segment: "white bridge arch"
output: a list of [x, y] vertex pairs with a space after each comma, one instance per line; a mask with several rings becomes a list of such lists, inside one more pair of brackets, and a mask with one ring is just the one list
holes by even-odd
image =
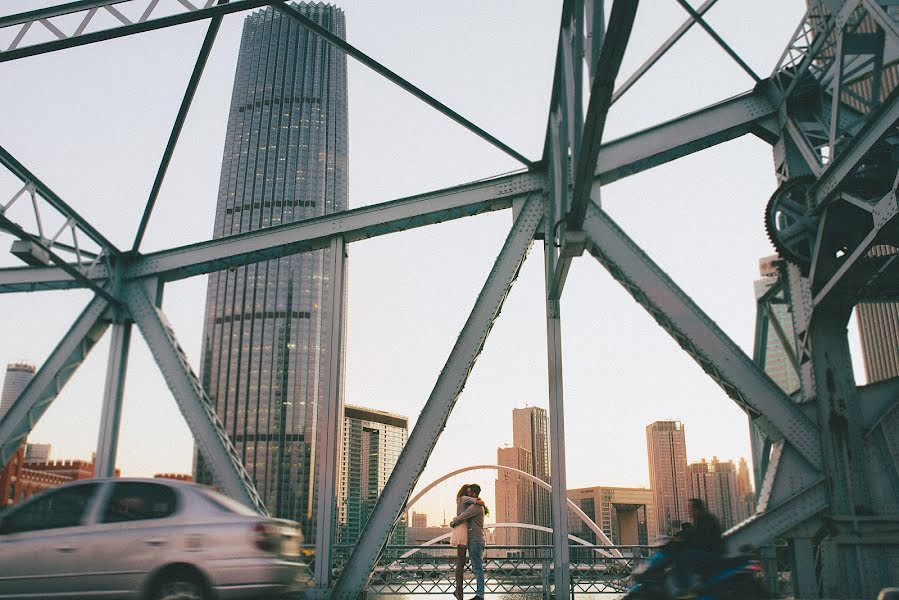
[[[425, 494], [436, 486], [450, 478], [465, 472], [477, 470], [490, 470], [510, 472], [526, 479], [551, 492], [552, 488], [550, 484], [533, 475], [512, 467], [498, 465], [484, 464], [464, 467], [450, 472], [440, 477], [429, 484], [409, 500], [406, 506], [406, 511]], [[567, 506], [580, 518], [597, 537], [603, 545], [613, 546], [612, 542], [590, 517], [585, 514], [576, 504], [566, 497]], [[617, 549], [610, 550], [613, 555], [620, 558], [621, 554]], [[548, 528], [543, 528], [548, 532], [553, 532]], [[574, 537], [569, 535], [570, 539], [579, 539]], [[533, 526], [536, 528], [541, 526]]]

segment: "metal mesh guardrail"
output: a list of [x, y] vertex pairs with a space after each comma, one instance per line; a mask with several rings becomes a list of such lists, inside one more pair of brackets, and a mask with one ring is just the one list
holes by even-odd
[[[456, 548], [443, 545], [425, 546], [391, 546], [386, 548], [377, 564], [367, 587], [368, 592], [376, 594], [451, 594], [455, 587]], [[487, 594], [519, 594], [548, 595], [553, 592], [554, 567], [552, 557], [552, 546], [488, 546], [485, 551], [485, 581]], [[627, 591], [633, 568], [647, 557], [651, 549], [645, 546], [617, 546], [622, 557], [611, 557], [607, 555], [612, 548], [603, 546], [573, 546], [571, 550], [570, 572], [572, 593], [611, 593]], [[338, 546], [335, 550], [335, 577], [339, 574], [352, 551], [351, 546]], [[474, 593], [474, 579], [468, 562], [465, 572], [465, 593]]]

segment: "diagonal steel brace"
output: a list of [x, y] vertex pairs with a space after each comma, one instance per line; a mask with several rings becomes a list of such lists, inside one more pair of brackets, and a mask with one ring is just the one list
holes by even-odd
[[92, 348], [105, 332], [110, 322], [106, 314], [110, 303], [96, 295], [75, 321], [69, 330], [10, 408], [0, 419], [0, 464], [5, 465], [86, 357]]
[[527, 254], [544, 211], [542, 196], [532, 194], [522, 208], [429, 397], [354, 550], [334, 588], [331, 599], [355, 600], [366, 584], [395, 523], [402, 512], [414, 488], [459, 396]]
[[664, 271], [629, 238], [607, 214], [591, 201], [588, 207], [584, 228], [591, 242], [590, 251], [594, 256], [716, 382], [734, 400], [755, 419], [758, 425], [772, 441], [783, 438], [790, 442], [815, 469], [821, 468], [821, 445], [818, 427], [790, 399], [675, 283]]
[[225, 430], [216, 412], [215, 407], [200, 383], [163, 313], [150, 300], [142, 283], [134, 283], [126, 286], [124, 295], [133, 319], [147, 343], [155, 360], [193, 435], [203, 456], [209, 464], [216, 482], [226, 494], [254, 508], [262, 514], [267, 514], [266, 509]]

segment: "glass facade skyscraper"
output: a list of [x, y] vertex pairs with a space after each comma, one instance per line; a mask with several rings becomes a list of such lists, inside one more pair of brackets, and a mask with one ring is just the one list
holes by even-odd
[[[549, 442], [549, 429], [548, 416], [545, 409], [531, 406], [512, 410], [513, 447], [523, 448], [530, 453], [531, 467], [527, 472], [548, 483], [551, 478]], [[530, 512], [533, 516], [533, 524], [552, 528], [552, 504], [550, 492], [532, 483], [532, 492], [531, 496], [532, 506]], [[541, 545], [552, 544], [552, 537], [548, 533], [534, 531], [533, 536], [534, 543]]]
[[[367, 408], [347, 405], [344, 412], [342, 449], [340, 460], [337, 506], [338, 544], [352, 544], [357, 541], [380, 494], [387, 482], [407, 440], [408, 434], [408, 417]], [[394, 531], [391, 543], [402, 544], [406, 543], [406, 515], [404, 511]]]
[[[308, 542], [314, 539], [315, 474], [314, 469], [317, 409], [327, 386], [324, 375], [332, 299], [332, 283], [325, 269], [329, 250], [321, 250], [212, 273], [208, 282], [200, 378], [271, 515], [300, 521]], [[348, 189], [347, 171], [348, 149], [346, 55], [275, 10], [267, 9], [250, 14], [244, 23], [229, 114], [214, 226], [215, 238], [267, 228], [347, 209]], [[323, 3], [293, 4], [292, 7], [337, 35], [345, 38], [345, 18], [341, 9]], [[197, 456], [196, 475], [199, 482], [211, 479], [201, 457]]]

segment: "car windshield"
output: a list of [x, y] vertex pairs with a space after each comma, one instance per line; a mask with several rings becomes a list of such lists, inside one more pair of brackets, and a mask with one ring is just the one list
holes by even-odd
[[251, 508], [212, 489], [206, 488], [200, 488], [199, 491], [205, 498], [218, 508], [225, 511], [245, 516], [258, 516], [257, 512]]

